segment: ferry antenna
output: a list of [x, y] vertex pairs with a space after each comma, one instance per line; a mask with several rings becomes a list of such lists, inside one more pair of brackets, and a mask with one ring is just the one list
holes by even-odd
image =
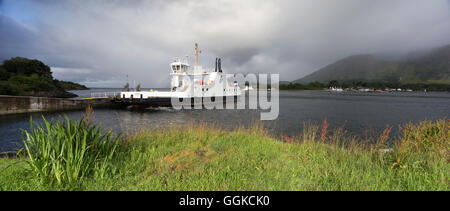
[[195, 64], [195, 68], [198, 69], [198, 63], [199, 53], [201, 53], [201, 49], [200, 51], [199, 47], [197, 43], [195, 43], [195, 48], [194, 46], [195, 52], [195, 58], [196, 56]]

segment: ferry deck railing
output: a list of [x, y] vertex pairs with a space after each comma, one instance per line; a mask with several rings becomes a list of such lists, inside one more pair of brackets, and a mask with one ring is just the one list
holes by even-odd
[[120, 92], [95, 92], [91, 93], [91, 98], [115, 98], [120, 96]]

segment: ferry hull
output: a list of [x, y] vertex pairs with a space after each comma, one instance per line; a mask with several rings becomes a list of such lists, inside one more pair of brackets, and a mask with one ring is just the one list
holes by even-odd
[[[120, 101], [128, 106], [132, 106], [133, 108], [142, 109], [156, 107], [173, 107], [172, 102], [172, 98], [168, 97], [161, 98], [157, 98], [137, 99], [121, 99]], [[202, 98], [197, 97], [195, 98], [174, 98], [174, 100], [179, 102], [179, 106], [180, 105], [190, 106], [188, 105], [194, 106], [200, 104], [202, 105], [218, 103], [237, 102], [239, 96], [231, 96], [227, 97], [222, 97], [208, 98], [207, 101]]]

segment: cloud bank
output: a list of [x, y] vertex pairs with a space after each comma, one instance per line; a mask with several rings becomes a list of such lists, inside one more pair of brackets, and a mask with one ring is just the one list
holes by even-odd
[[65, 1], [47, 0], [41, 1], [5, 0], [0, 2], [0, 59], [4, 60], [15, 56], [20, 56], [39, 59], [51, 66], [56, 78], [78, 82], [93, 87], [121, 87], [126, 81], [126, 75], [147, 87], [167, 87], [169, 83], [168, 66], [173, 58], [188, 56], [193, 64], [193, 43], [198, 42], [203, 52], [200, 59], [200, 65], [214, 67], [214, 57], [222, 57], [224, 70], [231, 73], [280, 73], [280, 80], [294, 80], [304, 76], [330, 63], [349, 55], [365, 53], [380, 53], [401, 54], [450, 44], [450, 0], [425, 1], [421, 0], [382, 0], [372, 1], [350, 0], [306, 0], [302, 1], [292, 0], [277, 1], [265, 0], [248, 0], [244, 1], [222, 0], [200, 0], [108, 1], [104, 0], [88, 1]]

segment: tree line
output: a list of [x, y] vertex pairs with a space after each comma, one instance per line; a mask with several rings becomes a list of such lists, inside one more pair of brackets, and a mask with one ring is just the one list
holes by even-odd
[[405, 84], [394, 82], [368, 82], [360, 81], [344, 82], [340, 82], [336, 80], [333, 80], [327, 83], [314, 82], [306, 84], [295, 83], [283, 84], [279, 84], [280, 90], [321, 90], [333, 87], [337, 88], [350, 89], [369, 88], [381, 90], [390, 89], [398, 89], [407, 90], [409, 89], [415, 91], [450, 91], [450, 84], [443, 84], [421, 83], [415, 83]]

